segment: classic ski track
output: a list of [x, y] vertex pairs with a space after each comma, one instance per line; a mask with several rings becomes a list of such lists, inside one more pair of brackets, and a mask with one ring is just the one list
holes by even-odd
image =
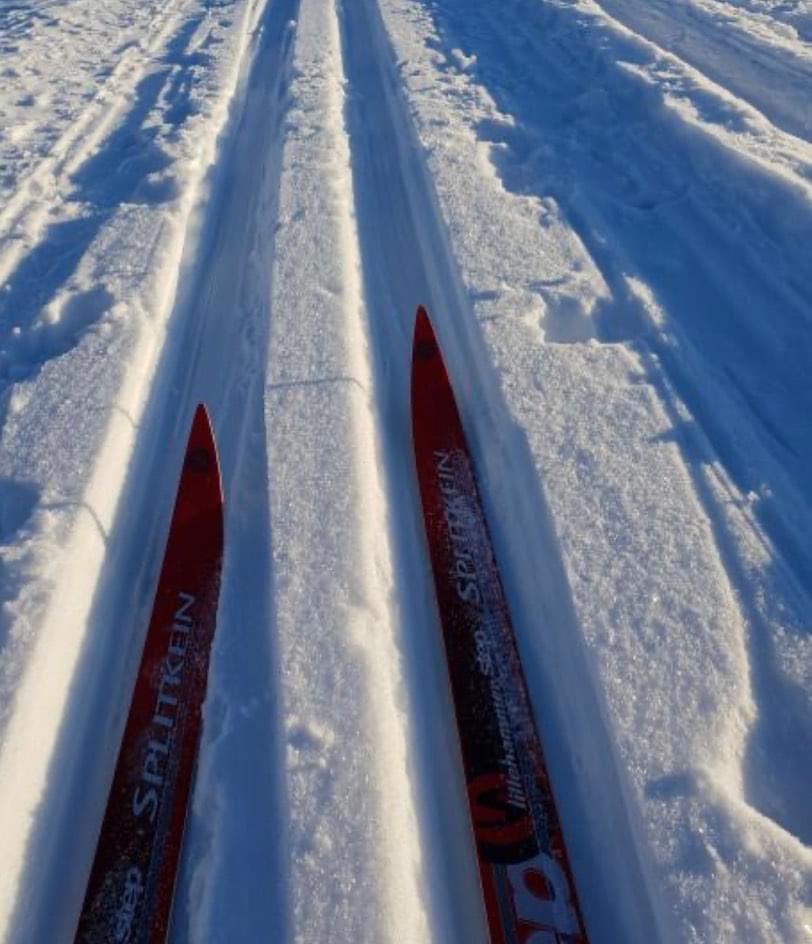
[[[128, 110], [137, 84], [144, 77], [158, 50], [167, 45], [173, 35], [181, 30], [190, 17], [184, 7], [185, 0], [176, 0], [176, 4], [165, 6], [148, 39], [128, 47], [90, 103], [77, 120], [69, 124], [50, 147], [49, 153], [18, 184], [17, 191], [0, 210], [0, 229], [8, 233], [25, 232], [0, 257], [0, 284], [12, 277], [15, 266], [43, 234], [53, 216], [55, 207], [62, 207], [63, 201], [59, 194], [70, 192], [69, 179], [122, 114]], [[54, 194], [47, 215], [43, 210], [43, 193]]]
[[[412, 463], [407, 390], [409, 344], [416, 304], [427, 303], [438, 327], [477, 464], [498, 556], [503, 562], [519, 643], [539, 630], [534, 613], [541, 612], [563, 677], [582, 688], [582, 702], [567, 719], [559, 696], [533, 692], [534, 704], [561, 801], [564, 824], [583, 818], [593, 835], [577, 837], [573, 856], [586, 876], [585, 916], [599, 915], [608, 939], [648, 942], [662, 939], [657, 909], [644, 877], [650, 873], [628, 815], [623, 774], [613, 752], [601, 703], [582, 652], [555, 531], [531, 459], [516, 435], [468, 303], [426, 164], [419, 147], [375, 0], [335, 0], [342, 32], [357, 223], [374, 382], [376, 427], [389, 513], [410, 706], [414, 709], [415, 792], [427, 846], [423, 887], [436, 943], [483, 940], [475, 875], [461, 792], [451, 711], [439, 722], [420, 702], [423, 685], [442, 692], [445, 677]], [[222, 455], [231, 547], [227, 551], [222, 595], [234, 612], [220, 629], [219, 649], [248, 625], [269, 626], [271, 593], [261, 577], [247, 589], [240, 581], [241, 563], [257, 559], [270, 567], [263, 400], [269, 315], [269, 262], [273, 259], [285, 111], [298, 0], [269, 0], [262, 17], [238, 116], [214, 173], [211, 201], [189, 255], [169, 338], [154, 383], [100, 579], [75, 689], [83, 694], [69, 705], [51, 767], [60, 774], [45, 795], [12, 923], [31, 939], [53, 939], [54, 920], [67, 930], [73, 914], [53, 912], [70, 900], [78, 911], [95, 838], [72, 827], [99, 818], [126, 710], [120, 697], [135, 669], [191, 409], [199, 398], [210, 405]], [[20, 226], [34, 209], [27, 190], [50, 181], [59, 190], [84, 156], [75, 150], [84, 133], [98, 140], [120, 115], [150, 56], [188, 21], [172, 6], [138, 62], [122, 62], [78, 123], [24, 181], [2, 218]], [[265, 810], [286, 817], [275, 645], [263, 632], [235, 645], [248, 699], [268, 700], [251, 745], [264, 755], [245, 769], [266, 787]], [[214, 654], [200, 775], [202, 808], [192, 812], [190, 860], [215, 855], [217, 798], [206, 767], [234, 709], [226, 673], [219, 674]], [[192, 940], [211, 887], [185, 870], [179, 882], [174, 940]], [[611, 842], [624, 851], [628, 868], [624, 876], [604, 876], [584, 865]], [[590, 219], [575, 219], [614, 291], [621, 288], [620, 268], [590, 238]], [[501, 522], [532, 516], [541, 524], [528, 547], [515, 548]], [[284, 839], [266, 822], [266, 874], [278, 867]], [[267, 914], [284, 927], [285, 878], [268, 891]], [[105, 757], [96, 771], [70, 769], [72, 756]], [[711, 519], [715, 513], [709, 491], [699, 489]], [[17, 259], [7, 253], [0, 271], [9, 272]], [[385, 199], [392, 210], [385, 219], [376, 209]], [[554, 674], [530, 664], [535, 679]], [[495, 34], [507, 28], [505, 17], [492, 23]], [[518, 483], [514, 491], [497, 487], [507, 479]], [[600, 823], [616, 820], [604, 837]], [[527, 578], [541, 573], [541, 589]]]
[[744, 23], [751, 30], [753, 35], [764, 39], [767, 44], [800, 46], [808, 52], [812, 51], [808, 39], [801, 35], [796, 39], [788, 34], [790, 32], [781, 29], [781, 25], [790, 27], [794, 30], [792, 12], [798, 13], [797, 7], [794, 11], [791, 4], [777, 3], [764, 3], [764, 0], [701, 0], [694, 1], [702, 13], [707, 13], [724, 22]]
[[[437, 757], [424, 727], [438, 724], [420, 716], [419, 688], [427, 683], [417, 666], [443, 659], [436, 648], [439, 634], [433, 605], [426, 611], [427, 561], [408, 431], [408, 350], [416, 305], [424, 302], [431, 312], [456, 390], [505, 582], [520, 649], [526, 657], [534, 649], [523, 644], [523, 638], [544, 636], [538, 647], [551, 655], [547, 668], [529, 660], [524, 667], [533, 678], [532, 699], [584, 905], [586, 921], [602, 928], [607, 940], [650, 941], [662, 939], [657, 907], [649, 896], [639, 839], [628, 817], [625, 785], [581, 645], [558, 543], [530, 456], [516, 436], [462, 285], [430, 177], [409, 118], [393, 56], [375, 0], [340, 2], [349, 93], [348, 117], [359, 233], [388, 497], [392, 518], [395, 569], [401, 578], [399, 596], [416, 711], [418, 754]], [[428, 855], [428, 886], [449, 902], [472, 901], [457, 890], [443, 894], [443, 886], [470, 854], [456, 824], [457, 841]], [[462, 799], [455, 793], [458, 771], [439, 777], [426, 761], [421, 773], [422, 819], [431, 823], [431, 802], [447, 810]], [[454, 940], [478, 940], [469, 929], [461, 933], [460, 918], [476, 921], [474, 904], [464, 916], [434, 901], [434, 923]], [[612, 877], [585, 865], [607, 860], [602, 844], [624, 849], [628, 873]], [[526, 547], [518, 548], [508, 540], [502, 522], [532, 519], [540, 524]], [[550, 666], [578, 687], [583, 699], [573, 706], [547, 675]], [[590, 821], [589, 836], [567, 827]], [[491, 488], [492, 482], [518, 482], [516, 489]], [[388, 206], [384, 221], [374, 208]], [[604, 827], [613, 822], [611, 840]], [[453, 710], [445, 722], [453, 727]]]
[[[633, 32], [662, 47], [704, 73], [710, 80], [723, 86], [758, 110], [777, 126], [808, 141], [812, 140], [812, 109], [801, 89], [812, 81], [812, 48], [809, 44], [790, 41], [775, 34], [759, 37], [757, 33], [740, 29], [736, 19], [729, 20], [721, 27], [722, 10], [713, 11], [700, 5], [687, 5], [680, 16], [674, 3], [666, 10], [658, 0], [633, 9], [625, 0], [597, 0], [598, 5], [608, 14]], [[746, 21], [756, 19], [740, 9], [736, 17]], [[785, 91], [797, 84], [800, 92], [788, 97]]]
[[784, 3], [779, 0], [769, 0], [766, 10], [763, 5], [763, 0], [731, 0], [717, 0], [717, 4], [721, 10], [733, 11], [735, 15], [743, 12], [758, 20], [764, 21], [764, 27], [774, 34], [776, 25], [782, 24], [790, 27], [807, 46], [812, 45], [812, 31], [808, 11], [805, 17], [803, 10], [799, 10], [791, 4]]
[[[809, 267], [790, 237], [796, 224], [809, 231], [809, 201], [788, 200], [785, 215], [766, 213], [757, 193], [764, 186], [777, 202], [786, 196], [765, 167], [742, 180], [732, 148], [712, 142], [713, 108], [698, 136], [661, 106], [661, 98], [641, 78], [631, 44], [616, 43], [594, 16], [584, 24], [581, 6], [551, 2], [494, 5], [435, 0], [427, 33], [437, 69], [450, 72], [450, 85], [466, 88], [459, 112], [467, 112], [468, 81], [480, 87], [505, 117], [469, 123], [487, 147], [496, 177], [513, 199], [547, 200], [551, 195], [599, 269], [609, 289], [609, 302], [600, 315], [595, 341], [625, 345], [641, 353], [647, 379], [666, 409], [696, 501], [695, 518], [711, 531], [710, 564], [718, 564], [718, 587], [735, 599], [742, 627], [740, 671], [759, 717], [742, 742], [742, 807], [758, 821], [763, 815], [790, 845], [808, 835], [808, 816], [801, 801], [803, 782], [790, 766], [799, 746], [808, 744], [808, 704], [793, 677], [782, 677], [777, 656], [784, 627], [801, 635], [809, 603], [804, 594], [809, 562], [804, 536], [808, 531], [808, 503], [803, 496], [805, 463], [798, 463], [790, 481], [786, 446], [809, 447], [800, 425], [809, 413], [790, 400], [778, 421], [769, 419], [771, 378], [793, 385], [799, 399], [810, 396], [804, 373], [791, 365], [798, 346], [807, 347]], [[424, 130], [435, 114], [426, 67], [410, 72], [404, 67]], [[743, 525], [733, 508], [764, 473], [775, 488], [752, 505], [753, 516]], [[751, 380], [773, 347], [781, 351], [761, 388]], [[730, 373], [741, 367], [740, 383], [732, 383], [723, 357], [727, 340], [739, 354], [730, 358]], [[720, 326], [704, 345], [692, 318]], [[773, 241], [755, 231], [754, 220], [778, 230]], [[758, 770], [766, 755], [780, 774], [766, 777]], [[748, 237], [765, 252], [781, 247], [771, 258], [759, 259]], [[724, 175], [732, 161], [730, 194]], [[781, 278], [797, 283], [787, 292]], [[441, 174], [444, 160], [431, 158]], [[425, 138], [437, 147], [432, 128]], [[757, 544], [764, 563], [751, 553]]]
[[[263, 345], [266, 317], [261, 280], [245, 278], [256, 252], [270, 253], [264, 243], [267, 219], [273, 215], [278, 157], [279, 127], [290, 42], [290, 14], [297, 1], [260, 2], [246, 14], [256, 29], [242, 60], [244, 82], [239, 82], [203, 217], [191, 235], [169, 332], [139, 426], [145, 433], [138, 438], [101, 569], [72, 687], [83, 695], [68, 701], [49, 766], [60, 776], [48, 776], [27, 849], [14, 912], [9, 921], [10, 940], [71, 940], [95, 846], [95, 831], [74, 829], [76, 822], [100, 823], [126, 714], [127, 699], [137, 668], [186, 435], [195, 404], [202, 400], [209, 404], [220, 452], [227, 509], [237, 476], [243, 473], [245, 451], [263, 370]], [[229, 173], [235, 166], [254, 183], [231, 192]], [[71, 763], [75, 755], [104, 759], [88, 771]], [[228, 593], [229, 562], [226, 557], [222, 594]], [[242, 318], [222, 318], [223, 309], [238, 310]], [[265, 163], [252, 162], [252, 154], [266, 154]], [[237, 259], [239, 276], [228, 268]], [[229, 371], [219, 370], [220, 363], [230, 363]]]
[[[604, 72], [636, 69], [640, 95], [646, 94], [642, 79], [655, 85], [654, 93], [666, 107], [663, 114], [652, 113], [652, 118], [674, 137], [674, 131], [684, 125], [727, 158], [745, 159], [757, 173], [790, 190], [807, 216], [812, 210], [812, 144], [770, 120], [769, 109], [763, 112], [744, 95], [736, 94], [736, 84], [725, 84], [726, 75], [707, 72], [690, 57], [681, 57], [681, 49], [646, 35], [591, 0], [572, 5], [556, 0], [508, 0], [505, 6], [513, 11], [515, 27], [508, 35], [502, 21], [490, 19], [491, 35], [503, 48], [506, 63], [514, 60], [515, 35], [525, 36], [529, 50], [542, 30], [562, 34], [558, 41], [549, 45], [550, 55], [545, 57], [545, 70], [568, 81], [576, 73], [577, 49], [589, 51], [588, 61], [581, 68], [602, 79]], [[689, 104], [697, 114], [688, 116], [682, 110], [673, 117], [671, 99]], [[687, 158], [696, 147], [677, 141], [680, 150]], [[706, 120], [702, 110], [710, 104], [720, 112]], [[578, 36], [575, 42], [560, 29], [566, 24]], [[809, 70], [798, 77], [812, 84], [812, 61]], [[438, 11], [451, 5], [432, 0]], [[802, 293], [795, 291], [794, 302], [803, 301]], [[675, 202], [685, 195], [677, 190], [674, 194]], [[794, 114], [805, 112], [796, 102]], [[697, 162], [689, 160], [685, 164], [690, 167]], [[807, 109], [812, 123], [812, 107]], [[539, 83], [532, 72], [530, 80]]]

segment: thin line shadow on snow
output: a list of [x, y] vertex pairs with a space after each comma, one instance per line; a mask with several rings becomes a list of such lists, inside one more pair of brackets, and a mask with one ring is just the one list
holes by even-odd
[[139, 425], [130, 412], [115, 402], [110, 408], [124, 418], [133, 430], [138, 430]]
[[[19, 659], [14, 657], [14, 640], [9, 638], [9, 629], [13, 621], [8, 608], [17, 598], [28, 582], [25, 563], [16, 560], [16, 555], [7, 559], [3, 548], [16, 545], [24, 534], [30, 520], [36, 511], [42, 490], [34, 483], [4, 476], [0, 481], [0, 665], [4, 691], [14, 688], [12, 678], [20, 675]], [[12, 707], [10, 700], [0, 704], [0, 742]]]
[[357, 378], [349, 375], [335, 375], [309, 379], [299, 379], [273, 382], [266, 385], [266, 390], [280, 390], [338, 385], [344, 384], [353, 385], [367, 397], [370, 393], [369, 389], [362, 384]]
[[96, 151], [71, 177], [73, 188], [67, 200], [79, 208], [80, 216], [52, 224], [37, 245], [23, 258], [9, 278], [0, 301], [0, 387], [37, 375], [43, 364], [77, 346], [83, 335], [102, 319], [114, 300], [103, 286], [69, 296], [56, 320], [40, 319], [41, 312], [68, 285], [84, 254], [121, 205], [154, 205], [170, 201], [176, 196], [176, 186], [167, 172], [173, 161], [158, 139], [158, 122], [146, 127], [146, 121], [163, 100], [161, 122], [175, 133], [192, 111], [188, 103], [190, 70], [200, 60], [201, 52], [187, 56], [183, 53], [199, 24], [199, 18], [189, 19], [171, 40], [158, 68], [138, 82], [131, 108]]

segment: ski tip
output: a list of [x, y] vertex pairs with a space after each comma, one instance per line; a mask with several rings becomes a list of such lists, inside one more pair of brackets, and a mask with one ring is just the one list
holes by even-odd
[[202, 402], [197, 405], [191, 427], [186, 453], [185, 470], [196, 477], [208, 481], [208, 485], [204, 486], [202, 480], [199, 487], [207, 487], [210, 493], [210, 501], [222, 500], [222, 487], [217, 452], [212, 423], [206, 406]]
[[422, 336], [424, 336], [428, 333], [433, 335], [433, 331], [428, 313], [426, 309], [423, 305], [419, 305], [416, 312], [415, 323], [415, 340]]
[[439, 351], [435, 333], [426, 308], [421, 305], [417, 309], [415, 321], [413, 351], [413, 357], [415, 361], [423, 361], [431, 358]]
[[197, 405], [194, 415], [189, 436], [188, 450], [204, 450], [216, 457], [214, 434], [210, 417], [206, 407], [202, 402]]
[[213, 441], [213, 432], [210, 417], [207, 409], [204, 403], [200, 402], [196, 407], [192, 425], [192, 431], [198, 430], [207, 433]]

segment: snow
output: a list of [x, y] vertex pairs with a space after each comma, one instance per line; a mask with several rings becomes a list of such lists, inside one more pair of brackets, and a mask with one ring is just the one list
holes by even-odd
[[464, 416], [592, 944], [596, 942], [802, 942], [812, 940], [812, 554], [812, 379], [812, 7], [804, 0], [190, 0], [130, 4], [115, 0], [21, 0], [0, 10], [0, 828], [0, 939], [15, 942], [72, 940], [134, 678], [188, 426], [198, 399], [209, 404], [222, 456], [228, 544], [200, 759], [170, 940], [468, 942], [487, 939], [411, 454], [408, 384], [412, 317], [419, 302], [430, 308]]

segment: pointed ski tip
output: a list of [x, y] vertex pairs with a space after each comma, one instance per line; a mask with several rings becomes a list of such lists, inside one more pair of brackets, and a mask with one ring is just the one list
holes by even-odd
[[199, 402], [196, 407], [192, 426], [204, 426], [211, 431], [211, 422], [208, 411], [204, 403]]
[[417, 309], [413, 342], [413, 371], [418, 369], [418, 364], [426, 364], [436, 359], [442, 362], [438, 341], [426, 308], [422, 304]]
[[414, 350], [415, 354], [427, 354], [427, 346], [432, 347], [436, 346], [436, 336], [427, 311], [422, 304], [417, 309], [415, 321], [414, 334]]
[[192, 423], [188, 441], [185, 462], [185, 467], [197, 474], [204, 473], [209, 483], [213, 495], [219, 496], [218, 500], [222, 502], [222, 488], [217, 451], [211, 418], [205, 405], [201, 402], [197, 405]]
[[210, 448], [214, 449], [214, 434], [213, 427], [209, 413], [204, 403], [200, 402], [196, 408], [191, 426], [190, 437], [196, 444], [209, 443], [211, 444]]

